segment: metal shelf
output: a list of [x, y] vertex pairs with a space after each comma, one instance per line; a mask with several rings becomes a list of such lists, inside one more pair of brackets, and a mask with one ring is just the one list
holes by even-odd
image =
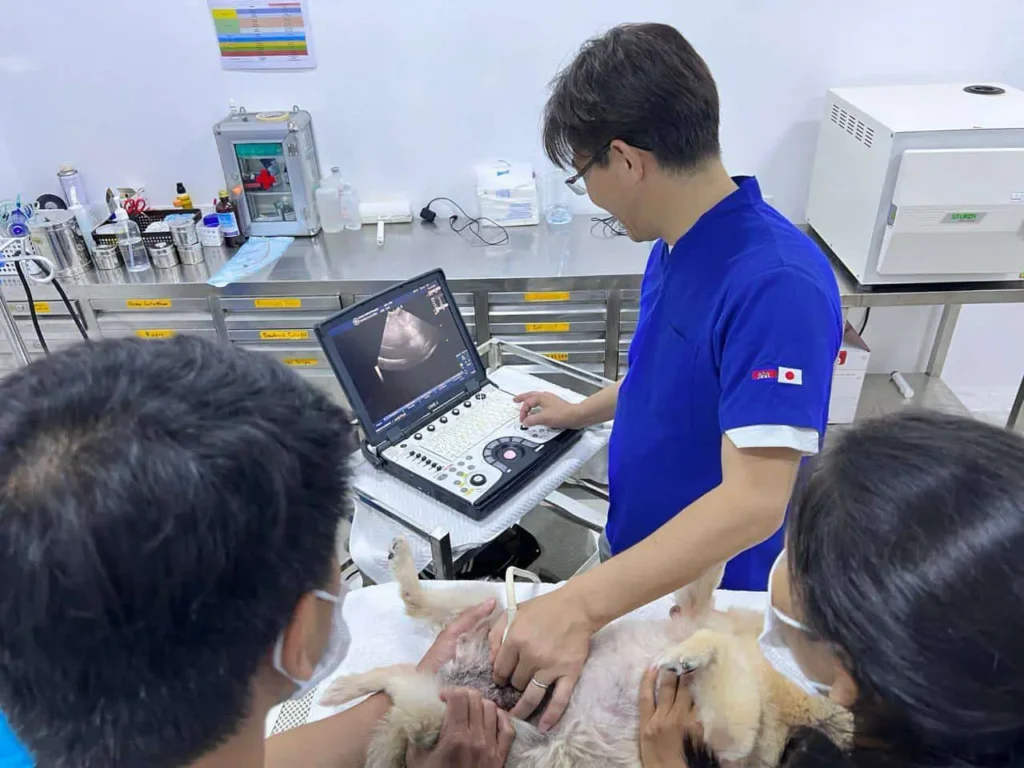
[[923, 374], [904, 374], [904, 377], [914, 390], [914, 396], [911, 400], [904, 399], [887, 374], [870, 374], [866, 376], [856, 415], [857, 420], [875, 417], [895, 412], [908, 407], [924, 408], [962, 415], [969, 415], [969, 411], [940, 378]]

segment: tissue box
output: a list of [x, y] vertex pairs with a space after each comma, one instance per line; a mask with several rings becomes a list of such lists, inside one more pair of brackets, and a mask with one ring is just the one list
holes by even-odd
[[870, 351], [864, 341], [848, 322], [844, 330], [844, 336], [840, 351], [834, 367], [828, 423], [833, 424], [848, 424], [854, 421], [867, 369]]
[[[539, 223], [539, 204], [537, 186], [532, 167], [529, 163], [510, 162], [498, 160], [478, 165], [476, 169], [479, 214], [482, 219], [488, 219], [501, 226], [516, 226], [535, 225]], [[487, 220], [480, 222], [485, 225], [489, 224]]]

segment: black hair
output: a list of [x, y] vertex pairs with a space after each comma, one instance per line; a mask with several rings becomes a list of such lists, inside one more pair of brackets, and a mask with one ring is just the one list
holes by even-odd
[[570, 167], [576, 154], [604, 165], [607, 161], [606, 147], [614, 139], [651, 152], [664, 169], [690, 171], [708, 158], [719, 155], [719, 102], [716, 84], [704, 60], [675, 28], [662, 23], [623, 24], [585, 43], [572, 63], [555, 77], [544, 114], [543, 141], [546, 154], [560, 168]]
[[29, 366], [0, 381], [0, 707], [42, 766], [57, 768], [161, 768], [192, 763], [229, 737], [249, 713], [254, 678], [303, 593], [330, 583], [337, 525], [345, 509], [348, 480], [345, 459], [354, 446], [348, 415], [325, 395], [271, 358], [186, 336], [162, 341], [117, 340], [76, 347]]
[[[1024, 438], [966, 417], [912, 411], [864, 423], [841, 435], [797, 494], [787, 534], [793, 592], [812, 630], [837, 648], [860, 693], [855, 709], [856, 745], [849, 758], [859, 764], [891, 763], [907, 766], [1007, 766], [1024, 764]], [[820, 750], [797, 748], [787, 764], [806, 766]]]

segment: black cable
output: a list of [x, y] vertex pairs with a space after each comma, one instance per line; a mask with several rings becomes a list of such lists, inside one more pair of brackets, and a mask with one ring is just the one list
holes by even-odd
[[32, 293], [27, 280], [24, 274], [21, 261], [17, 260], [14, 262], [16, 270], [24, 291], [26, 295], [32, 323], [38, 340], [44, 353], [48, 356], [49, 350], [40, 328], [36, 310]]
[[870, 306], [866, 308], [864, 317], [859, 330], [858, 331], [858, 335], [862, 336], [867, 326], [870, 316], [871, 312], [871, 308]]
[[[596, 216], [591, 218], [592, 225], [590, 231], [593, 236], [608, 237], [627, 236], [628, 232], [615, 216], [610, 216], [602, 217]], [[601, 228], [601, 234], [599, 235], [594, 231], [600, 226]]]
[[64, 290], [56, 278], [51, 281], [79, 331], [84, 341], [89, 342], [90, 340], [86, 330], [81, 320], [75, 311]]
[[[454, 226], [459, 217], [454, 214], [448, 218], [450, 229], [459, 235], [468, 230], [485, 245], [496, 246], [507, 244], [510, 239], [508, 229], [487, 217], [472, 217], [456, 202], [450, 198], [442, 196], [431, 199], [422, 211], [429, 211], [431, 205], [437, 202], [445, 202], [461, 213], [468, 223], [458, 227]], [[488, 240], [479, 232], [483, 223], [487, 223], [500, 230], [501, 234], [497, 240]], [[427, 222], [433, 221], [424, 217]]]

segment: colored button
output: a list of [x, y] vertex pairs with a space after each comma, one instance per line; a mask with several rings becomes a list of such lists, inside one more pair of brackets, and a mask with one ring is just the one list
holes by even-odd
[[507, 460], [514, 460], [517, 456], [517, 452], [512, 449], [508, 449], [502, 453], [502, 457]]

